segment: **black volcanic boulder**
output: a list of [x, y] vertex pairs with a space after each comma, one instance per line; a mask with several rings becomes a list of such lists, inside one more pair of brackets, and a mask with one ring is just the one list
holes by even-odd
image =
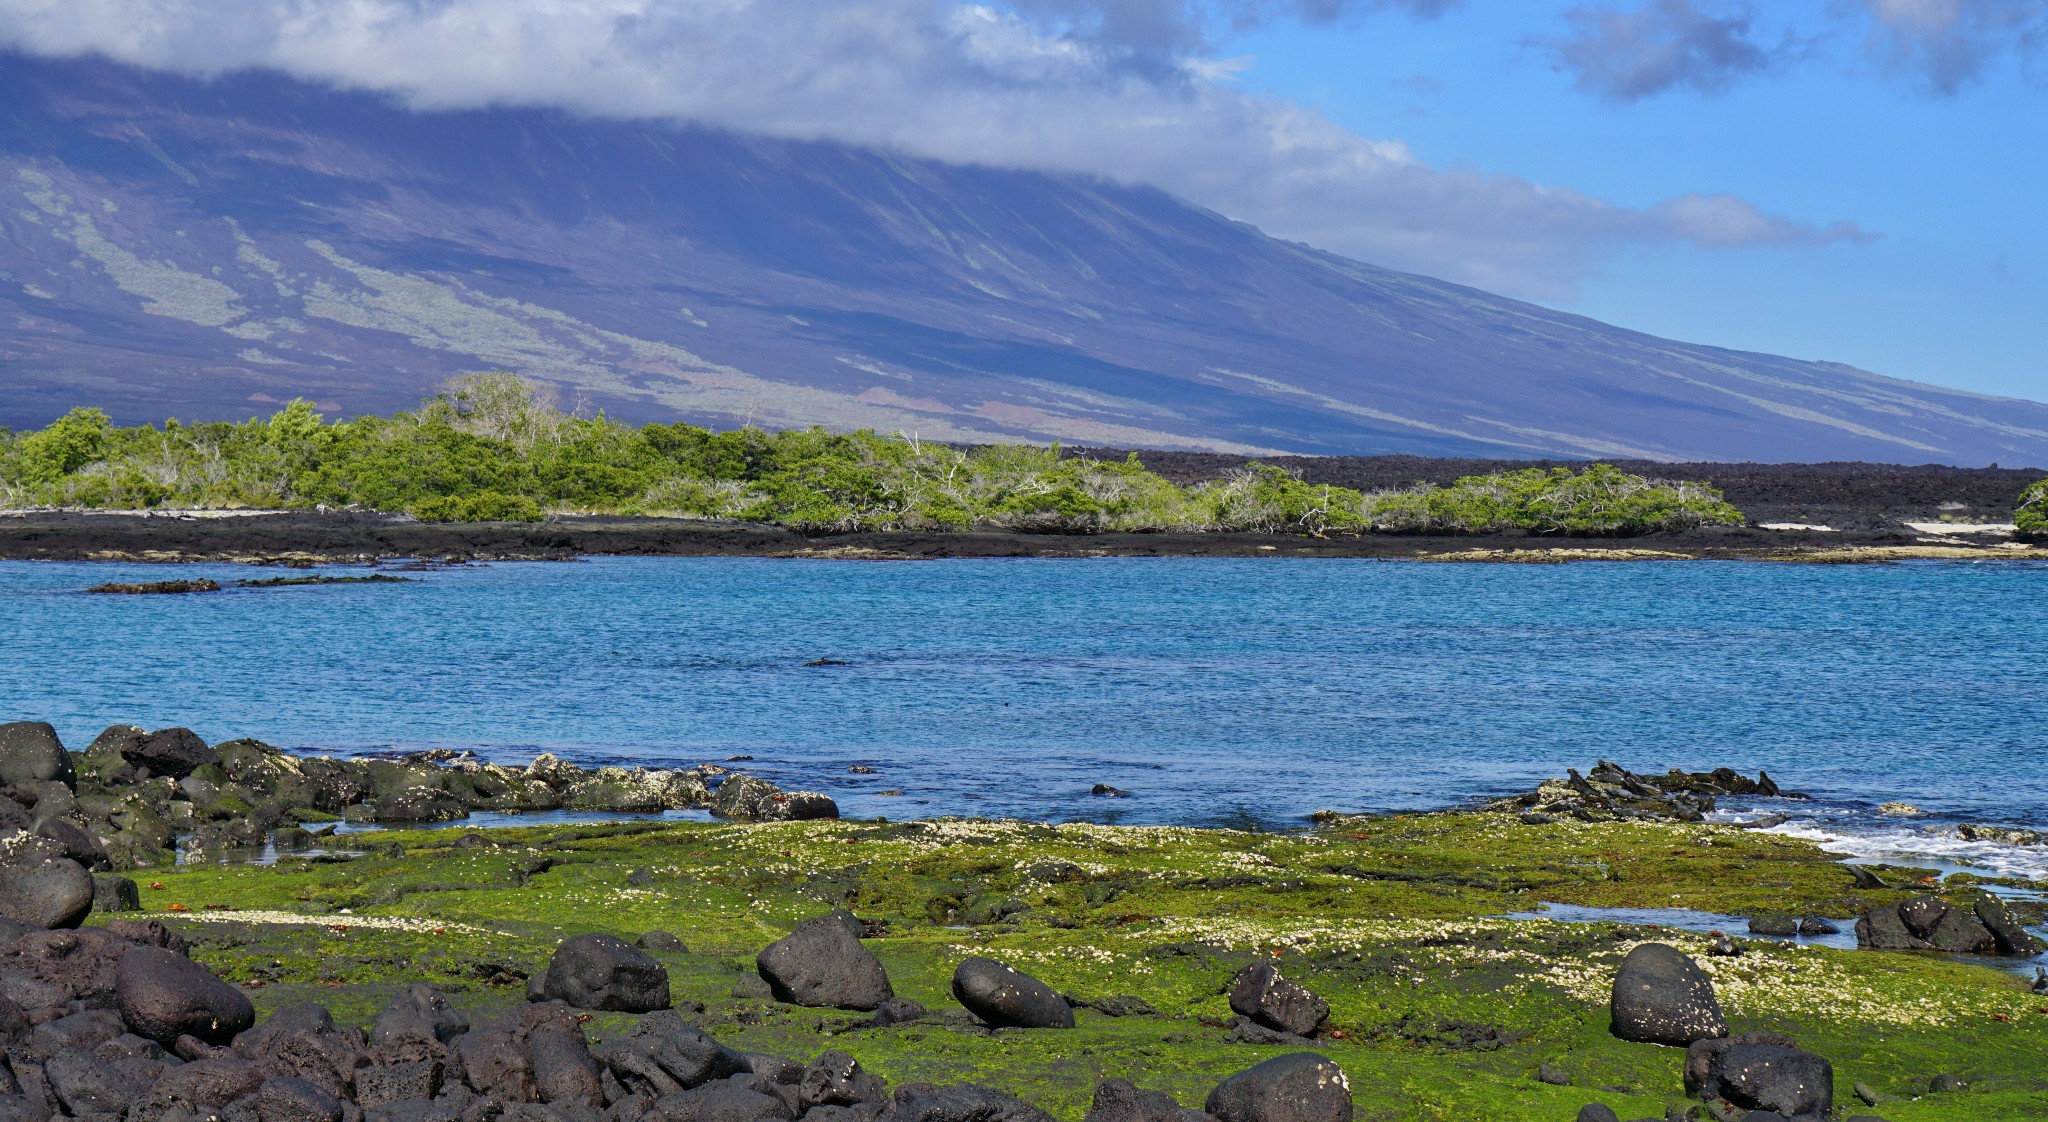
[[[77, 927], [92, 910], [95, 893], [93, 878], [83, 866], [68, 858], [48, 855], [46, 850], [23, 850], [19, 858], [0, 865], [0, 916], [36, 927], [56, 929]], [[38, 841], [37, 846], [48, 844]]]
[[979, 956], [966, 959], [957, 967], [952, 983], [953, 996], [965, 1007], [986, 1023], [995, 1027], [1053, 1028], [1073, 1028], [1075, 1024], [1072, 1008], [1062, 996], [1044, 983], [995, 960]]
[[53, 727], [46, 722], [16, 722], [0, 725], [0, 785], [13, 785], [43, 781], [56, 781], [75, 788], [76, 779], [73, 765]]
[[1702, 1039], [1689, 1046], [1684, 1067], [1686, 1093], [1707, 1101], [1724, 1100], [1748, 1111], [1772, 1112], [1798, 1122], [1822, 1122], [1831, 1117], [1833, 1102], [1833, 1070], [1826, 1059], [1798, 1048], [1790, 1039], [1776, 1033], [1758, 1032], [1727, 1039]]
[[456, 1061], [453, 1067], [460, 1072], [471, 1089], [505, 1103], [531, 1103], [539, 1101], [540, 1089], [536, 1082], [531, 1042], [536, 1035], [552, 1032], [581, 1036], [582, 1030], [575, 1013], [562, 1003], [550, 1002], [513, 1009], [457, 1038], [453, 1045]]
[[626, 1035], [604, 1041], [595, 1050], [595, 1056], [628, 1091], [659, 1098], [746, 1070], [745, 1058], [722, 1045], [694, 1026], [686, 1024], [674, 1011], [664, 1011], [644, 1017]]
[[770, 945], [757, 954], [757, 970], [777, 1001], [808, 1007], [874, 1010], [894, 996], [892, 987], [882, 963], [861, 943], [863, 930], [857, 918], [842, 910], [802, 921], [792, 933]]
[[[1870, 909], [1857, 919], [1856, 930], [1859, 944], [1878, 949], [1932, 949], [1952, 953], [2001, 953], [2002, 939], [1980, 916], [1987, 910], [1996, 918], [2004, 915], [1994, 898], [1991, 907], [1972, 910], [1954, 906], [1939, 897], [1928, 895], [1913, 898], [1897, 905]], [[2008, 938], [2016, 928], [2008, 927]]]
[[1299, 1052], [1276, 1057], [1231, 1076], [1216, 1087], [1206, 1099], [1205, 1111], [1222, 1122], [1351, 1122], [1354, 1110], [1347, 1078], [1335, 1063], [1317, 1053]]
[[828, 1051], [820, 1056], [804, 1069], [799, 1079], [799, 1103], [806, 1109], [821, 1106], [852, 1106], [864, 1103], [880, 1103], [887, 1099], [887, 1090], [881, 1078], [865, 1071], [852, 1056], [840, 1051]]
[[469, 1022], [462, 1014], [451, 1009], [444, 997], [429, 984], [417, 983], [395, 998], [377, 1017], [370, 1030], [369, 1041], [372, 1058], [383, 1064], [441, 1060], [452, 1040], [469, 1030]]
[[1204, 1122], [1205, 1114], [1187, 1109], [1165, 1092], [1140, 1090], [1127, 1079], [1113, 1078], [1099, 1081], [1084, 1122]]
[[1979, 896], [1974, 906], [1974, 912], [1977, 919], [1993, 936], [1999, 954], [2019, 957], [2035, 957], [2048, 949], [2041, 940], [2025, 930], [2009, 913], [2002, 902], [1996, 896], [1986, 893]]
[[151, 1089], [150, 1098], [161, 1101], [177, 1101], [189, 1106], [227, 1104], [255, 1093], [265, 1081], [265, 1076], [254, 1064], [233, 1055], [200, 1059], [167, 1069]]
[[1052, 1116], [1038, 1108], [1008, 1095], [975, 1085], [939, 1086], [921, 1083], [904, 1085], [895, 1091], [890, 1107], [881, 1116], [889, 1122], [1053, 1122]]
[[1328, 1017], [1329, 1006], [1309, 990], [1284, 978], [1272, 963], [1257, 963], [1243, 970], [1236, 978], [1229, 995], [1229, 1004], [1234, 1011], [1269, 1029], [1305, 1037], [1313, 1035]]
[[187, 1034], [210, 1045], [225, 1045], [254, 1023], [254, 1009], [246, 996], [196, 962], [170, 950], [139, 946], [128, 949], [120, 959], [115, 980], [115, 996], [122, 1018], [132, 1032], [167, 1046]]
[[604, 1105], [600, 1067], [590, 1053], [582, 1033], [550, 1028], [535, 1032], [529, 1037], [528, 1046], [536, 1092], [541, 1102], [548, 1103], [573, 1103], [601, 1111]]
[[615, 935], [589, 934], [566, 939], [556, 950], [546, 972], [529, 987], [530, 1000], [559, 1000], [575, 1008], [621, 1012], [646, 1013], [670, 1007], [669, 977], [665, 966]]
[[835, 800], [818, 792], [787, 792], [766, 781], [750, 776], [734, 774], [721, 783], [710, 807], [713, 814], [721, 817], [745, 820], [776, 821], [835, 819], [840, 816]]
[[327, 1089], [309, 1080], [288, 1076], [278, 1076], [266, 1080], [255, 1096], [255, 1112], [259, 1122], [340, 1122], [343, 1116], [342, 1101]]
[[142, 911], [139, 887], [133, 879], [123, 876], [93, 876], [94, 896], [92, 910], [103, 913]]
[[1666, 944], [1644, 943], [1629, 953], [1617, 974], [1611, 996], [1612, 1032], [1624, 1040], [1684, 1047], [1699, 1039], [1726, 1037], [1727, 1027], [1710, 978], [1692, 959]]
[[193, 731], [185, 728], [169, 728], [126, 740], [121, 746], [121, 754], [126, 761], [139, 768], [146, 767], [153, 774], [184, 778], [200, 767], [220, 762], [218, 753]]
[[1859, 916], [1854, 926], [1859, 945], [1875, 949], [1905, 950], [1910, 949], [1932, 949], [1932, 944], [1914, 933], [1906, 924], [1900, 914], [1898, 906], [1888, 905], [1869, 909]]

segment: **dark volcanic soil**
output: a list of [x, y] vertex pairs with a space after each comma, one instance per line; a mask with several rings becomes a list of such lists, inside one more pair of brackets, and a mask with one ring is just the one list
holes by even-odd
[[[1867, 463], [1777, 464], [1670, 463], [1616, 460], [1606, 461], [1626, 471], [1655, 478], [1702, 481], [1721, 488], [1727, 500], [1756, 522], [1799, 522], [1848, 529], [1901, 521], [2010, 522], [2020, 491], [2048, 474], [2041, 468], [1961, 468], [1936, 465], [1908, 466]], [[1406, 488], [1420, 482], [1447, 484], [1462, 476], [1533, 467], [1584, 466], [1582, 462], [1456, 459], [1409, 456], [1366, 457], [1275, 457], [1264, 461], [1294, 472], [1306, 481], [1367, 491]], [[1245, 458], [1213, 453], [1142, 451], [1137, 454], [1146, 467], [1180, 484], [1217, 478], [1246, 462]], [[1120, 459], [1130, 453], [1121, 450], [1075, 449], [1074, 455]]]

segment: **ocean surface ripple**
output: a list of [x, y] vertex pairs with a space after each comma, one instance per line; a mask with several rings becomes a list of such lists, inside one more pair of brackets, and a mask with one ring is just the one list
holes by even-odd
[[[190, 726], [212, 741], [247, 735], [298, 750], [346, 752], [419, 747], [470, 748], [508, 762], [551, 751], [580, 761], [675, 765], [753, 756], [743, 767], [781, 783], [828, 791], [854, 816], [955, 814], [1148, 823], [1287, 825], [1315, 809], [1397, 810], [1459, 805], [1608, 757], [1636, 771], [1732, 766], [1817, 795], [1815, 831], [1849, 832], [1879, 802], [1907, 800], [1929, 815], [1883, 828], [1894, 841], [1960, 821], [2048, 827], [2048, 683], [2040, 642], [2048, 632], [2048, 567], [2017, 562], [1830, 566], [1698, 562], [1465, 565], [1322, 560], [971, 560], [900, 563], [742, 559], [601, 559], [578, 563], [458, 566], [413, 573], [419, 583], [244, 589], [184, 596], [92, 596], [81, 591], [100, 582], [275, 575], [239, 566], [0, 562], [0, 719], [50, 719], [75, 749], [110, 722]], [[1128, 799], [1090, 796], [1096, 782], [1131, 791]]]

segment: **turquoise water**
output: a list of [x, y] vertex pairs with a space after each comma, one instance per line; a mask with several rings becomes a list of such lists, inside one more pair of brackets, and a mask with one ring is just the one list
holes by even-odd
[[[900, 817], [946, 813], [1177, 823], [1286, 823], [1317, 809], [1430, 808], [1515, 789], [1605, 756], [1637, 770], [1734, 766], [1822, 796], [1836, 813], [1901, 798], [1943, 815], [2018, 823], [2048, 823], [2048, 680], [2040, 661], [2048, 624], [2048, 568], [2017, 563], [1803, 566], [1734, 563], [1453, 565], [1321, 560], [979, 560], [885, 563], [735, 559], [606, 559], [567, 564], [505, 564], [414, 572], [420, 582], [137, 597], [82, 595], [101, 581], [277, 575], [235, 566], [0, 563], [0, 719], [47, 718], [75, 748], [111, 722], [190, 726], [212, 741], [247, 735], [305, 751], [461, 746], [513, 761], [547, 750], [580, 760], [686, 764], [750, 754], [756, 774], [834, 794], [849, 814]], [[1123, 800], [1088, 795], [1098, 781], [1131, 791]]]

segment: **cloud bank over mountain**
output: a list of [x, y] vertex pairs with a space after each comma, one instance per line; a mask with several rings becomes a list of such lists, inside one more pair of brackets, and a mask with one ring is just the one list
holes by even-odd
[[53, 57], [95, 53], [129, 63], [203, 76], [260, 67], [349, 88], [388, 92], [412, 107], [553, 106], [605, 117], [687, 120], [776, 138], [836, 140], [954, 162], [1096, 175], [1119, 183], [1156, 185], [1276, 235], [1355, 257], [1533, 298], [1564, 298], [1603, 254], [1629, 244], [1685, 244], [1713, 248], [1808, 245], [1870, 236], [1851, 222], [1774, 216], [1737, 197], [1703, 192], [1636, 207], [1509, 175], [1431, 166], [1398, 141], [1359, 136], [1304, 106], [1241, 91], [1207, 47], [1218, 33], [1270, 20], [1432, 19], [1455, 0], [1023, 0], [1005, 8], [956, 0], [0, 0], [0, 43]]

